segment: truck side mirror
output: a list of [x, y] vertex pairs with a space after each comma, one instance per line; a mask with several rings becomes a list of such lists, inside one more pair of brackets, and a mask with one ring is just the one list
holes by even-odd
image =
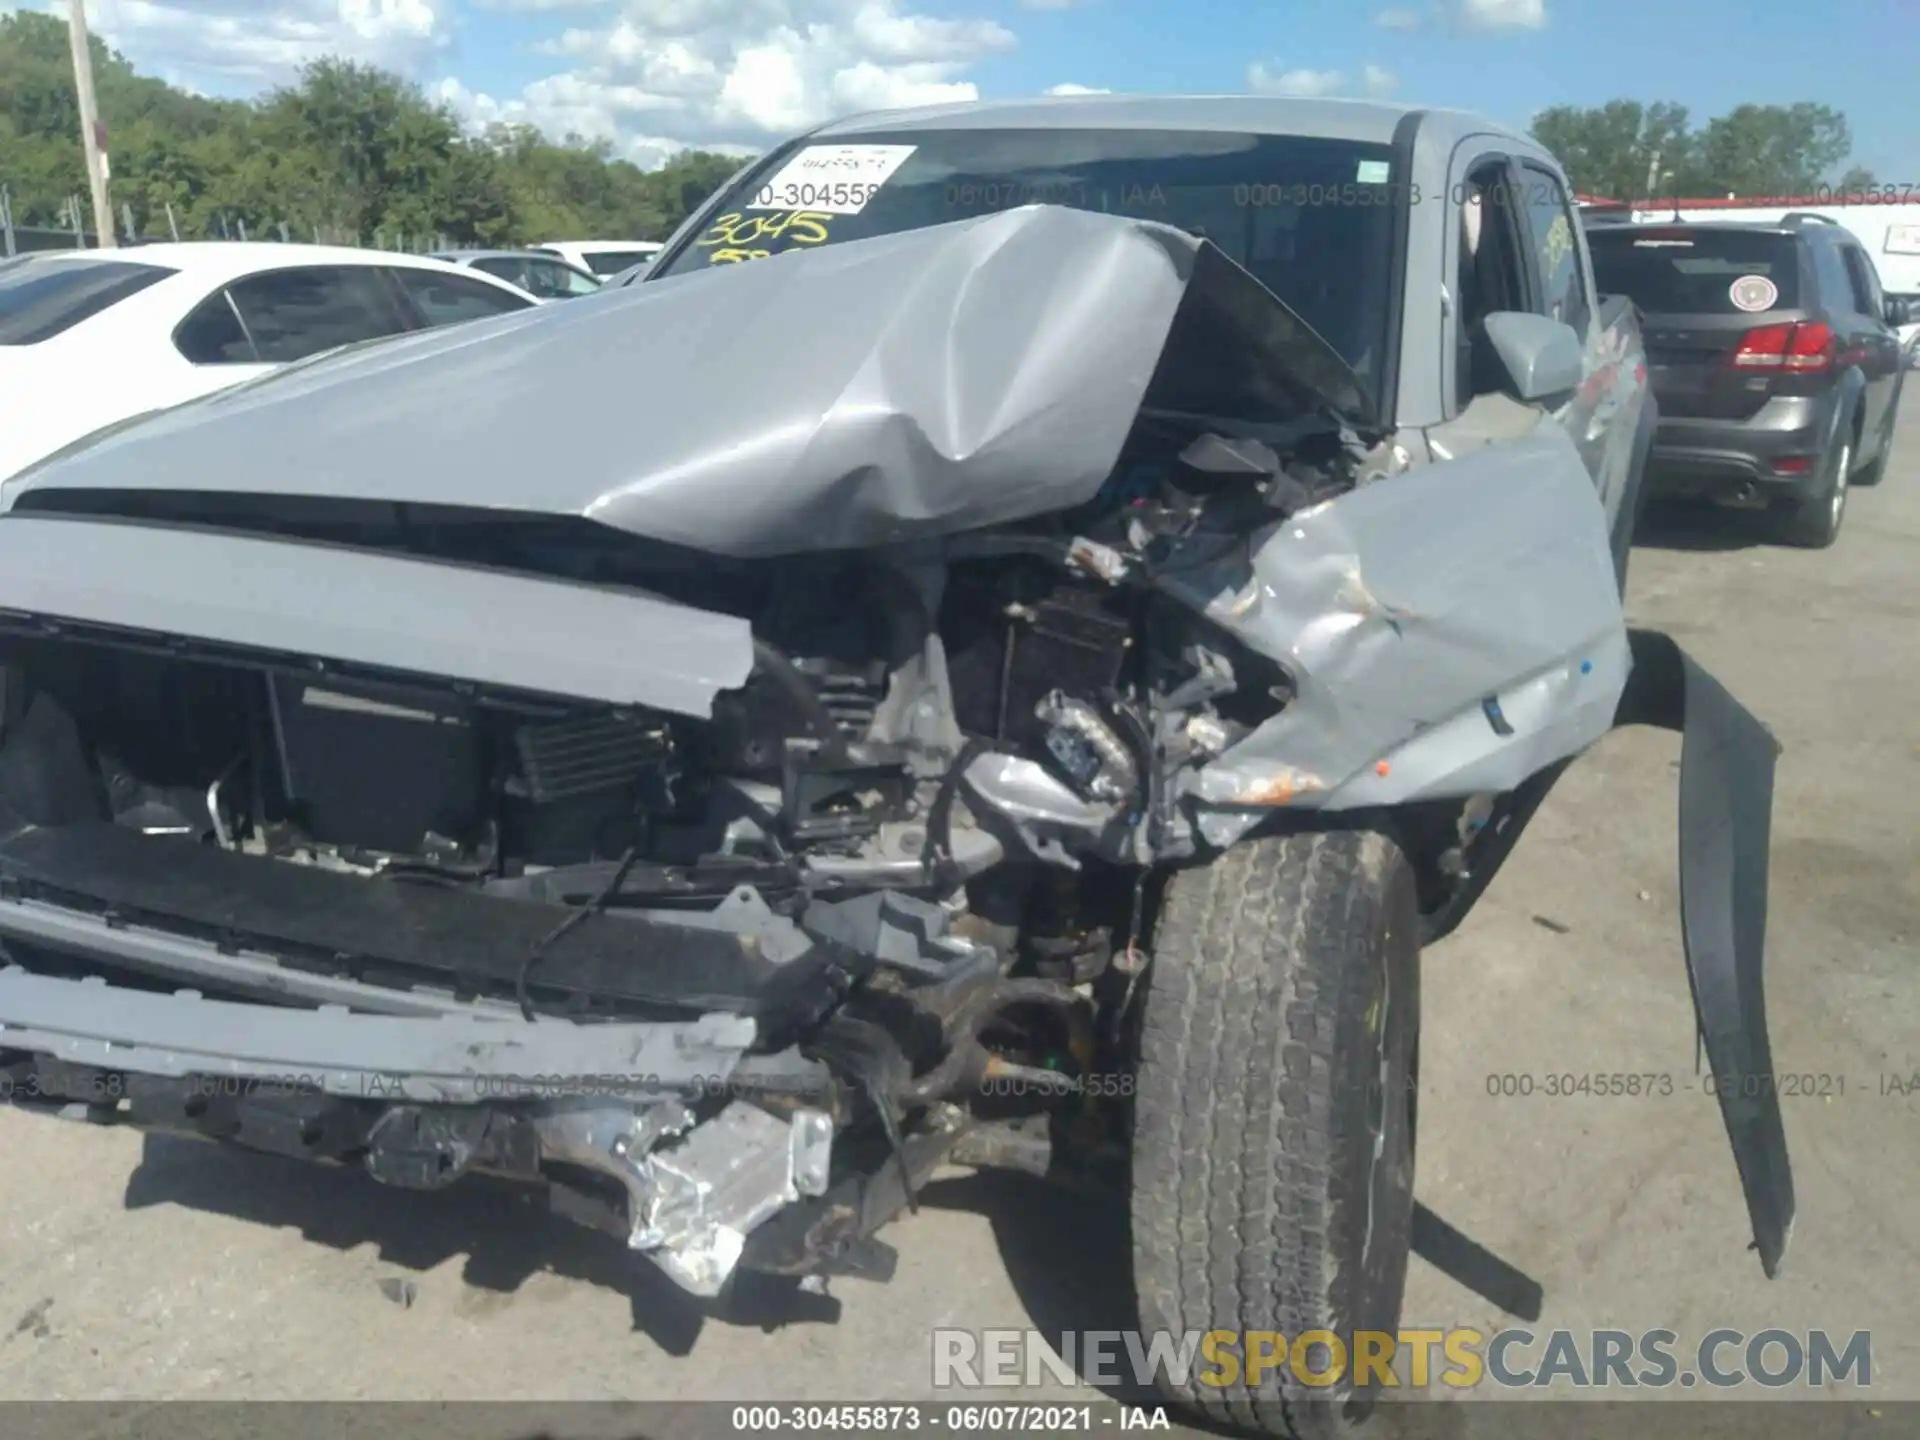
[[1904, 297], [1886, 297], [1884, 304], [1886, 323], [1891, 327], [1897, 328], [1913, 323], [1914, 307], [1912, 302]]
[[1570, 394], [1582, 383], [1583, 351], [1578, 334], [1567, 324], [1532, 312], [1503, 311], [1490, 314], [1483, 321], [1485, 337], [1504, 369], [1512, 395], [1528, 403], [1546, 403]]

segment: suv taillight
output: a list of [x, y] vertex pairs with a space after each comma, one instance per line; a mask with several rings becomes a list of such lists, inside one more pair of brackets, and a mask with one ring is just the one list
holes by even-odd
[[1798, 373], [1816, 372], [1828, 368], [1833, 362], [1836, 351], [1836, 338], [1832, 328], [1821, 322], [1763, 326], [1747, 331], [1730, 359], [1735, 367], [1782, 370]]

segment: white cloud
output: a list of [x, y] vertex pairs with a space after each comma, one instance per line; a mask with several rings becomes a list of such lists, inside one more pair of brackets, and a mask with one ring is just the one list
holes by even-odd
[[[979, 92], [968, 73], [978, 61], [1014, 48], [1015, 35], [993, 19], [940, 13], [942, 0], [463, 0], [469, 24], [475, 11], [516, 11], [546, 17], [547, 33], [521, 51], [552, 56], [550, 72], [512, 91], [478, 89], [456, 75], [437, 82], [433, 92], [476, 129], [497, 121], [533, 124], [556, 138], [571, 133], [612, 142], [617, 153], [651, 164], [688, 145], [748, 155], [787, 134], [854, 111], [973, 101]], [[415, 75], [435, 73], [426, 63], [451, 44], [461, 0], [87, 0], [94, 31], [147, 72], [211, 93], [248, 94], [290, 80], [302, 64], [327, 55], [344, 55]], [[64, 11], [65, 0], [31, 0], [17, 7], [0, 0], [0, 10], [31, 7]]]
[[1350, 96], [1360, 92], [1377, 99], [1390, 93], [1399, 85], [1396, 72], [1372, 63], [1364, 64], [1356, 78], [1341, 70], [1300, 68], [1283, 70], [1263, 62], [1254, 62], [1247, 67], [1246, 86], [1253, 93], [1306, 98]]
[[597, 25], [576, 25], [549, 39], [543, 51], [570, 61], [570, 68], [532, 83], [514, 96], [479, 95], [454, 82], [443, 83], [438, 94], [477, 126], [501, 119], [534, 124], [551, 134], [573, 133], [614, 142], [617, 151], [646, 164], [687, 145], [751, 153], [780, 137], [848, 112], [972, 101], [979, 92], [966, 73], [978, 60], [1013, 48], [1014, 35], [990, 19], [944, 17], [907, 8], [915, 0], [618, 0]]
[[1080, 96], [1109, 94], [1114, 92], [1105, 88], [1093, 87], [1067, 82], [1048, 87], [1044, 94], [1051, 96]]
[[471, 0], [477, 9], [486, 11], [527, 12], [548, 12], [597, 8], [609, 4], [612, 0]]
[[1285, 96], [1316, 97], [1337, 93], [1345, 86], [1347, 77], [1341, 71], [1301, 68], [1277, 72], [1263, 62], [1254, 62], [1247, 69], [1247, 87], [1256, 93]]
[[[134, 60], [144, 70], [202, 90], [247, 91], [288, 80], [301, 65], [328, 55], [341, 55], [407, 71], [451, 41], [453, 0], [86, 0], [89, 26], [99, 37]], [[40, 0], [30, 7], [65, 15], [65, 0]]]
[[1537, 29], [1545, 26], [1547, 19], [1545, 0], [1461, 0], [1460, 17], [1471, 28], [1491, 30], [1498, 29]]
[[1412, 32], [1418, 30], [1421, 24], [1421, 16], [1418, 11], [1400, 8], [1379, 11], [1373, 18], [1376, 26], [1389, 30], [1401, 32]]
[[[655, 168], [690, 145], [684, 140], [646, 130], [637, 108], [617, 110], [617, 126], [610, 130], [598, 123], [605, 117], [601, 105], [572, 109], [550, 89], [540, 89], [533, 100], [517, 97], [503, 101], [468, 89], [457, 80], [448, 77], [433, 88], [433, 97], [450, 105], [478, 128], [494, 123], [538, 123], [555, 140], [571, 132], [613, 141], [615, 154], [646, 169]], [[703, 144], [702, 148], [748, 159], [763, 147], [718, 143]]]

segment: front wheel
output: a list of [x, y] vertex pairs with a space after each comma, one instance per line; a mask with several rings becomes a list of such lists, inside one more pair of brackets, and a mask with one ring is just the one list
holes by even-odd
[[1156, 926], [1144, 1013], [1133, 1145], [1133, 1265], [1143, 1330], [1183, 1335], [1232, 1331], [1233, 1346], [1197, 1354], [1186, 1375], [1161, 1377], [1169, 1396], [1220, 1421], [1290, 1438], [1341, 1435], [1369, 1411], [1381, 1377], [1377, 1369], [1355, 1378], [1360, 1346], [1385, 1359], [1378, 1337], [1397, 1335], [1411, 1240], [1419, 998], [1418, 910], [1413, 872], [1397, 845], [1377, 833], [1339, 830], [1256, 838], [1171, 878]]

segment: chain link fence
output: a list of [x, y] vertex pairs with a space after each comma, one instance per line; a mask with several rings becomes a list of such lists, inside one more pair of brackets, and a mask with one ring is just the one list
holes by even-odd
[[[119, 208], [117, 242], [124, 246], [171, 241], [264, 241], [339, 245], [420, 254], [458, 248], [446, 233], [413, 233], [376, 230], [370, 240], [343, 227], [318, 225], [301, 226], [280, 222], [251, 230], [243, 220], [219, 216], [198, 231], [180, 220], [169, 207], [143, 229], [135, 225], [131, 206], [124, 204]], [[0, 181], [0, 258], [53, 249], [90, 248], [98, 245], [98, 232], [89, 224], [91, 204], [76, 193], [60, 207], [60, 224], [52, 226], [15, 224], [11, 187]]]

